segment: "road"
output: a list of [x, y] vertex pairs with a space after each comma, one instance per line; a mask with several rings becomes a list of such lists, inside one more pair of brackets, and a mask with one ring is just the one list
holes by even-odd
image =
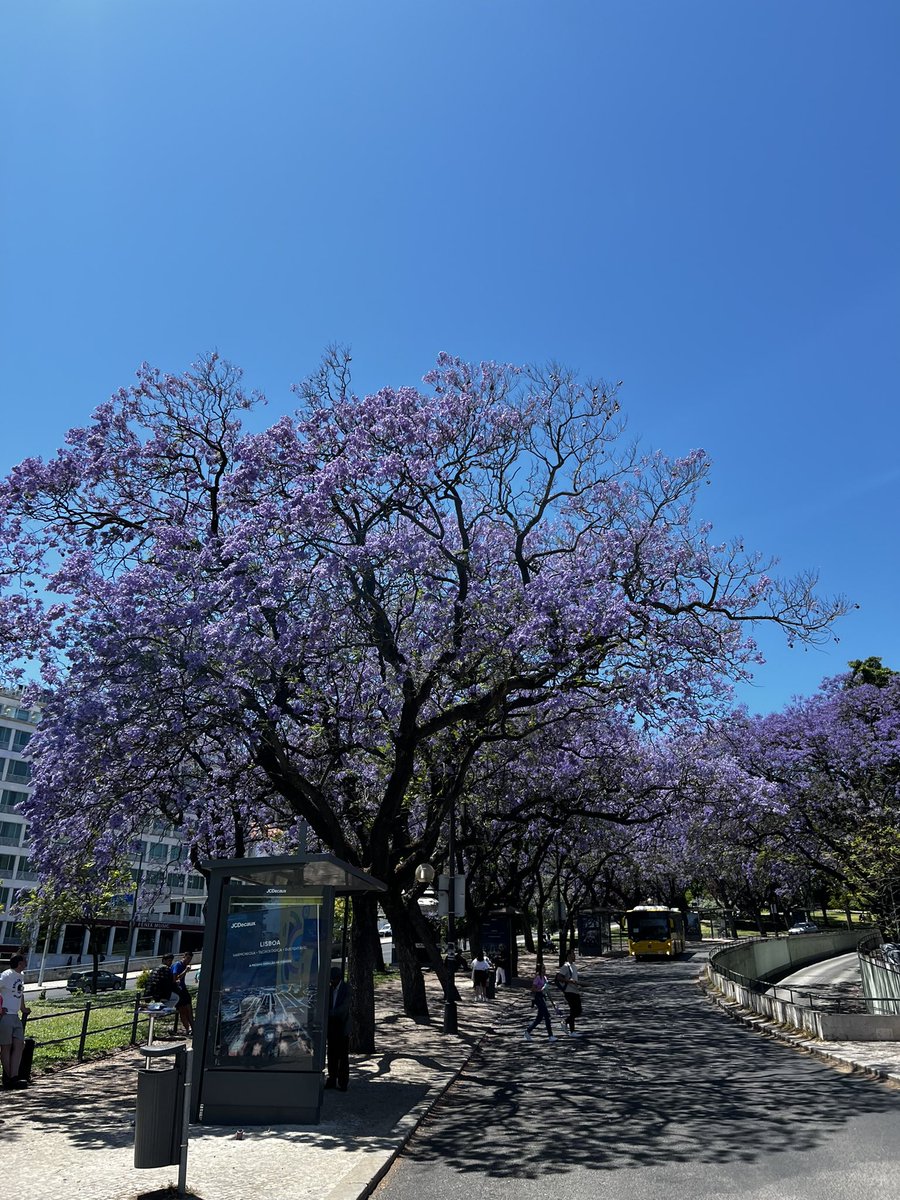
[[780, 981], [784, 985], [800, 988], [828, 987], [847, 984], [860, 984], [861, 978], [858, 951], [853, 952], [824, 960], [807, 966], [794, 972]]
[[853, 952], [808, 965], [779, 980], [767, 993], [801, 1006], [824, 1001], [833, 1001], [848, 1004], [857, 1001], [863, 1010], [861, 978], [858, 952]]
[[[26, 1000], [30, 997], [36, 997], [39, 991], [43, 990], [47, 1000], [65, 998], [70, 996], [64, 981], [46, 981], [42, 989], [35, 983], [26, 984]], [[128, 991], [135, 990], [138, 972], [129, 972], [126, 986]], [[196, 973], [200, 970], [199, 966], [192, 969], [187, 978], [188, 985], [192, 987], [196, 980]], [[112, 997], [114, 992], [100, 992], [101, 997]], [[81, 967], [72, 969], [82, 970]]]
[[900, 1194], [900, 1094], [864, 1077], [846, 1074], [738, 1025], [703, 997], [696, 985], [697, 961], [639, 963], [624, 959], [589, 963], [582, 973], [596, 988], [585, 995], [584, 1039], [548, 1043], [542, 1033], [529, 1043], [520, 1038], [530, 1011], [521, 992], [498, 998], [508, 1009], [499, 1031], [485, 1039], [466, 1071], [433, 1111], [376, 1191], [378, 1200], [421, 1200], [424, 1195], [453, 1200], [485, 1195], [500, 1200], [597, 1200], [855, 1200], [895, 1200]]

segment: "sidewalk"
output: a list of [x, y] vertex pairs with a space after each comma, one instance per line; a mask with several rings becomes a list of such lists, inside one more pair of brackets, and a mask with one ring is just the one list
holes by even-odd
[[[349, 1092], [325, 1091], [321, 1124], [247, 1128], [237, 1141], [234, 1127], [192, 1126], [187, 1165], [187, 1195], [209, 1200], [354, 1200], [366, 1196], [436, 1100], [455, 1079], [485, 1033], [512, 1020], [521, 1023], [524, 1004], [522, 993], [500, 989], [494, 1002], [475, 1004], [462, 981], [457, 1035], [443, 1034], [440, 990], [432, 974], [425, 973], [431, 1021], [419, 1023], [402, 1015], [399, 979], [376, 990], [377, 1053], [371, 1057], [352, 1057]], [[144, 1064], [136, 1049], [127, 1049], [100, 1061], [73, 1066], [37, 1078], [32, 1088], [0, 1093], [0, 1123], [4, 1176], [48, 1200], [132, 1200], [168, 1196], [167, 1186], [177, 1183], [178, 1166], [139, 1171], [133, 1168], [133, 1131], [136, 1072]]]
[[[377, 989], [377, 1053], [370, 1057], [352, 1057], [349, 1092], [325, 1091], [321, 1124], [247, 1128], [239, 1141], [233, 1127], [192, 1126], [187, 1171], [188, 1196], [208, 1200], [356, 1200], [368, 1196], [432, 1106], [457, 1077], [483, 1037], [493, 1030], [513, 1029], [518, 1037], [527, 1012], [527, 997], [518, 989], [500, 990], [492, 1003], [474, 1004], [462, 980], [458, 1035], [445, 1035], [441, 1028], [440, 992], [433, 975], [425, 973], [431, 1020], [419, 1023], [402, 1015], [399, 979]], [[0, 1093], [0, 1133], [6, 1177], [49, 1200], [163, 1200], [177, 1180], [177, 1166], [138, 1171], [133, 1168], [133, 1130], [136, 1072], [143, 1062], [135, 1048], [102, 1060], [67, 1068], [38, 1078], [33, 1088]], [[900, 1042], [825, 1043], [793, 1033], [727, 1004], [724, 1011], [754, 1030], [832, 1063], [900, 1086]]]

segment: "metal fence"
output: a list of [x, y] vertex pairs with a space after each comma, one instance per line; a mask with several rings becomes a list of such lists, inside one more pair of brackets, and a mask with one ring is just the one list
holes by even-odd
[[861, 973], [869, 1011], [877, 1015], [900, 1015], [900, 950], [892, 943], [884, 944], [879, 932], [862, 941], [858, 947]]
[[79, 1032], [55, 1038], [42, 1038], [34, 1033], [34, 1027], [43, 1021], [53, 1020], [72, 1015], [72, 1009], [61, 1009], [29, 1017], [27, 1021], [28, 1036], [34, 1036], [39, 1047], [78, 1042], [77, 1061], [83, 1061], [90, 1039], [115, 1030], [131, 1028], [130, 1041], [132, 1045], [138, 1044], [138, 1031], [146, 1022], [149, 1036], [149, 1023], [152, 1017], [159, 1015], [149, 1013], [144, 1006], [146, 1002], [138, 996], [134, 1001], [132, 1013], [127, 1019], [97, 1028], [90, 1028], [92, 1014], [109, 1010], [122, 1010], [125, 1006], [122, 1001], [109, 1000], [105, 1001], [89, 1000], [85, 1002]]
[[[717, 974], [755, 994], [769, 996], [781, 1002], [825, 1013], [895, 1013], [899, 1011], [900, 986], [896, 993], [885, 987], [874, 989], [889, 994], [874, 995], [870, 986], [863, 987], [853, 984], [824, 985], [816, 988], [797, 988], [747, 976], [721, 965], [716, 961], [721, 953], [730, 947], [722, 947], [709, 955], [709, 962]], [[857, 947], [859, 954], [881, 965], [888, 965], [895, 974], [900, 985], [900, 966], [886, 962], [881, 948], [881, 934], [876, 932], [861, 940]], [[768, 940], [763, 938], [740, 939], [741, 945]]]

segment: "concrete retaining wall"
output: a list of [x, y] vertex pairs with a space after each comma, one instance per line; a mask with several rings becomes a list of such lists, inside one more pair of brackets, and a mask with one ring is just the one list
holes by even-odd
[[[900, 1040], [900, 1015], [826, 1013], [788, 1002], [761, 989], [792, 971], [815, 962], [852, 951], [862, 939], [873, 931], [869, 929], [861, 931], [839, 931], [738, 943], [715, 952], [708, 963], [707, 978], [716, 989], [733, 1002], [773, 1021], [802, 1030], [811, 1036], [829, 1041]], [[728, 971], [744, 977], [743, 981], [731, 979], [720, 971]], [[866, 993], [884, 996], [893, 992], [870, 991]]]
[[773, 983], [787, 974], [813, 963], [855, 950], [861, 939], [872, 933], [870, 928], [862, 932], [843, 930], [739, 942], [717, 951], [710, 957], [728, 970], [752, 979], [763, 980]]

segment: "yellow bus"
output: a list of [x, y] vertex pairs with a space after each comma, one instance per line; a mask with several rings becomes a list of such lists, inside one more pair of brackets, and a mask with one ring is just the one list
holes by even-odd
[[648, 957], [675, 957], [685, 950], [685, 923], [683, 914], [678, 910], [656, 905], [636, 906], [625, 914], [625, 918], [629, 944], [629, 953], [636, 959]]

